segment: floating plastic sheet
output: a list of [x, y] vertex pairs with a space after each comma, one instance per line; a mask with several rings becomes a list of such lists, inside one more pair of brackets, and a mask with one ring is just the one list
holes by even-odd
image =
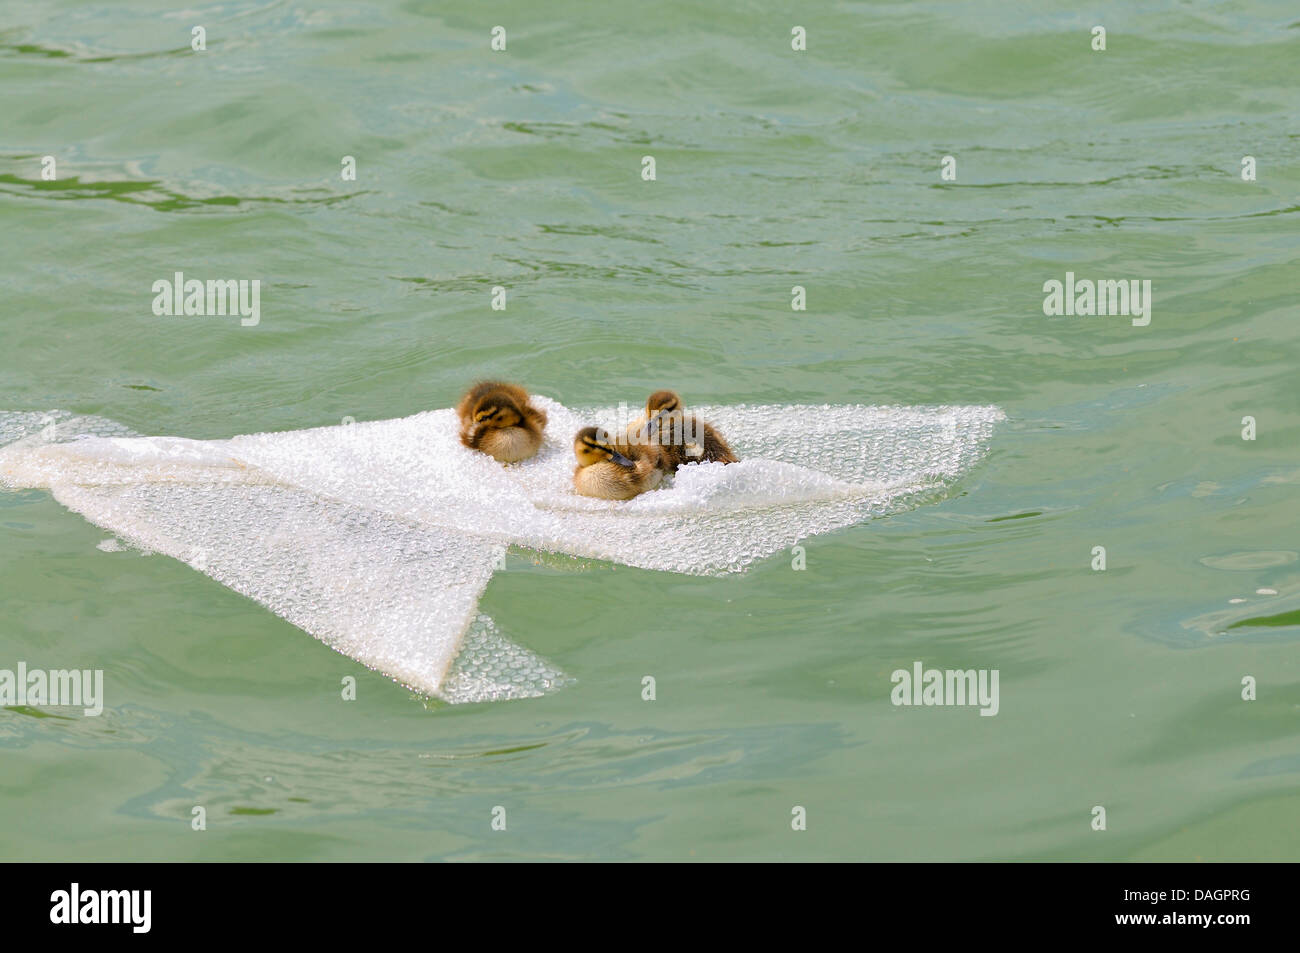
[[259, 603], [343, 653], [421, 692], [454, 702], [542, 695], [567, 680], [553, 665], [505, 638], [477, 608], [479, 597], [510, 545], [670, 572], [705, 575], [734, 572], [808, 537], [905, 509], [927, 494], [939, 494], [979, 459], [1002, 413], [997, 407], [740, 406], [690, 408], [722, 430], [742, 460], [735, 464], [695, 464], [683, 468], [662, 488], [621, 503], [577, 497], [571, 490], [573, 433], [592, 423], [619, 432], [622, 421], [614, 409], [574, 411], [543, 397], [534, 398], [549, 414], [545, 444], [535, 458], [508, 467], [459, 445], [454, 411], [437, 410], [399, 419], [209, 441], [137, 436], [110, 420], [59, 413], [0, 413], [0, 480], [12, 488], [48, 487], [59, 502], [136, 546], [173, 556]]

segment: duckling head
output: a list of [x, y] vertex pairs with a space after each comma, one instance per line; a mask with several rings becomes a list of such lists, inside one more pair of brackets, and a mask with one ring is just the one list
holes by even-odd
[[579, 431], [574, 437], [574, 451], [580, 467], [584, 467], [609, 460], [623, 467], [635, 467], [634, 462], [617, 450], [611, 442], [607, 432], [598, 427], [586, 427]]
[[482, 396], [474, 407], [472, 417], [472, 430], [476, 432], [487, 429], [505, 428], [519, 426], [524, 420], [523, 411], [511, 395], [502, 391], [492, 391]]
[[653, 421], [658, 415], [675, 411], [681, 408], [681, 400], [678, 394], [671, 390], [660, 390], [651, 394], [647, 401], [646, 408], [646, 421]]

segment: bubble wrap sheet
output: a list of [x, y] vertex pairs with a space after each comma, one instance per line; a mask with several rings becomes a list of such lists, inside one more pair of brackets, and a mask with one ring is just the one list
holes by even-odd
[[578, 497], [571, 490], [573, 433], [591, 423], [620, 430], [614, 409], [574, 411], [543, 397], [534, 398], [550, 415], [543, 449], [529, 461], [507, 467], [459, 445], [454, 411], [436, 410], [400, 419], [208, 441], [138, 436], [110, 420], [66, 414], [0, 413], [0, 481], [12, 488], [48, 487], [59, 502], [138, 547], [175, 557], [270, 609], [339, 651], [419, 691], [457, 703], [539, 695], [565, 682], [564, 674], [533, 653], [507, 640], [477, 608], [479, 596], [511, 545], [665, 571], [705, 575], [737, 571], [802, 539], [906, 508], [944, 489], [979, 459], [1003, 413], [995, 407], [745, 406], [691, 408], [723, 430], [741, 463], [687, 465], [664, 487], [623, 503]]

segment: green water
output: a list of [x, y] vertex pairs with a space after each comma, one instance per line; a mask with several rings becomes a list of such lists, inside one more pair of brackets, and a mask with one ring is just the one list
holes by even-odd
[[[65, 409], [111, 417], [139, 431], [206, 438], [395, 417], [450, 404], [475, 376], [512, 378], [572, 406], [629, 401], [671, 385], [693, 402], [996, 403], [1008, 413], [985, 461], [942, 503], [807, 541], [807, 570], [778, 554], [738, 577], [694, 578], [512, 552], [480, 604], [507, 635], [563, 667], [576, 684], [542, 700], [466, 706], [429, 705], [187, 566], [163, 557], [98, 551], [105, 534], [36, 491], [0, 494], [0, 666], [103, 668], [108, 708], [98, 719], [30, 709], [0, 710], [0, 855], [7, 859], [1296, 859], [1300, 854], [1300, 560], [1300, 334], [1295, 298], [1300, 177], [1300, 16], [1288, 2], [1101, 4], [1084, 13], [1047, 3], [786, 4], [226, 4], [177, 15], [169, 4], [4, 3], [0, 3], [0, 410]], [[890, 672], [913, 665], [1000, 671], [1000, 711], [892, 706]], [[173, 275], [262, 280], [261, 319], [154, 316], [151, 284]], [[1044, 281], [1078, 278], [1151, 280], [1152, 318], [1044, 316]], [[807, 288], [807, 312], [791, 311], [791, 286]], [[506, 26], [507, 51], [491, 52], [489, 30]], [[807, 52], [790, 49], [792, 26], [807, 28]], [[339, 699], [344, 676], [357, 676], [357, 701]], [[1090, 49], [1093, 25], [1108, 28], [1106, 51]], [[489, 308], [493, 286], [508, 288], [505, 312]], [[192, 26], [205, 26], [207, 50], [190, 50]], [[657, 678], [657, 700], [641, 700], [642, 676]], [[207, 808], [207, 831], [191, 830], [193, 806]], [[1240, 178], [1244, 155], [1256, 157], [1257, 182]], [[641, 179], [642, 156], [655, 156], [657, 181]], [[942, 156], [956, 158], [956, 181], [940, 179]], [[807, 808], [807, 830], [791, 830], [793, 806]], [[491, 830], [493, 807], [507, 808], [507, 831]], [[1242, 677], [1257, 678], [1257, 701], [1242, 700]], [[43, 155], [56, 157], [57, 179], [41, 179]], [[340, 178], [342, 157], [356, 158], [356, 181]]]

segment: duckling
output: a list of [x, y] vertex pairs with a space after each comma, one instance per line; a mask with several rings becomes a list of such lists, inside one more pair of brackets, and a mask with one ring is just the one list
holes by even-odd
[[579, 431], [574, 437], [574, 450], [578, 463], [573, 476], [574, 490], [580, 495], [613, 500], [627, 500], [658, 486], [663, 476], [663, 462], [659, 448], [651, 445], [634, 446], [612, 443], [607, 432], [595, 427], [586, 427]]
[[628, 437], [631, 442], [656, 445], [660, 449], [666, 471], [675, 472], [682, 465], [693, 462], [708, 462], [733, 463], [739, 460], [718, 430], [708, 423], [682, 411], [680, 395], [670, 390], [661, 390], [651, 394], [647, 401], [645, 415], [628, 426]]
[[527, 391], [515, 385], [493, 381], [475, 384], [460, 401], [457, 410], [461, 423], [460, 439], [464, 446], [486, 453], [503, 464], [526, 460], [536, 454], [542, 442], [542, 433], [547, 421], [547, 413], [531, 405]]

